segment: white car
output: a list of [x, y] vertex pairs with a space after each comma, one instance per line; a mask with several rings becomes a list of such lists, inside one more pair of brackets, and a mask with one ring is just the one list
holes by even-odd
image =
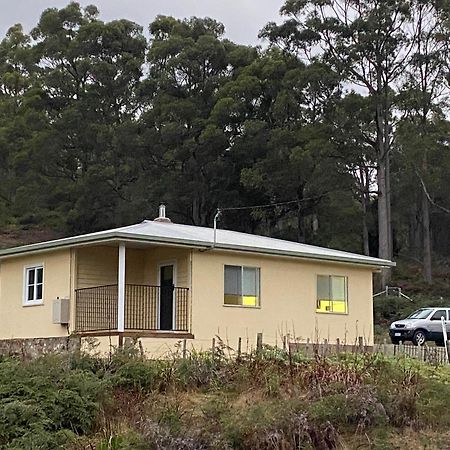
[[400, 342], [411, 341], [415, 345], [422, 345], [427, 341], [433, 341], [440, 346], [444, 345], [444, 338], [442, 326], [442, 317], [446, 322], [446, 330], [450, 337], [450, 308], [440, 307], [430, 307], [417, 310], [404, 319], [393, 322], [390, 326], [389, 334], [393, 344], [399, 344]]

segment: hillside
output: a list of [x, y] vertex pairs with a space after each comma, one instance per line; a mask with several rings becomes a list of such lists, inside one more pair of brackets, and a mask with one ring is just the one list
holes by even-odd
[[63, 237], [63, 233], [55, 231], [50, 229], [37, 227], [30, 228], [8, 227], [0, 229], [0, 249], [13, 247], [22, 245], [35, 243], [50, 240], [56, 239]]

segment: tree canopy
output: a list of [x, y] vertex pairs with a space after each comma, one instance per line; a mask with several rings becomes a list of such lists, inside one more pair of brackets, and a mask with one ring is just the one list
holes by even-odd
[[166, 202], [173, 221], [209, 227], [218, 208], [224, 209], [220, 226], [390, 258], [403, 255], [422, 261], [425, 279], [431, 283], [433, 255], [450, 255], [450, 196], [445, 184], [450, 170], [448, 100], [450, 84], [449, 41], [449, 1], [397, 0], [287, 0], [281, 8], [282, 22], [267, 24], [260, 33], [262, 47], [243, 46], [226, 38], [224, 25], [211, 18], [178, 19], [159, 15], [144, 34], [143, 27], [126, 19], [103, 22], [95, 5], [83, 8], [75, 1], [60, 9], [48, 8], [28, 35], [19, 24], [13, 25], [0, 43], [0, 226], [52, 228], [67, 234], [93, 231], [154, 217], [159, 202]]

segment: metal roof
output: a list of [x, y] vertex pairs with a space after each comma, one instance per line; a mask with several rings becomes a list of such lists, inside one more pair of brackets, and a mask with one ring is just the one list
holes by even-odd
[[257, 235], [225, 230], [217, 229], [216, 242], [214, 246], [214, 230], [210, 228], [145, 220], [141, 223], [109, 230], [7, 249], [0, 251], [0, 258], [33, 252], [98, 243], [108, 243], [120, 241], [178, 245], [199, 248], [214, 248], [218, 250], [229, 250], [274, 255], [297, 257], [319, 260], [323, 260], [366, 265], [374, 267], [384, 267], [395, 266], [394, 262], [353, 253], [309, 245]]

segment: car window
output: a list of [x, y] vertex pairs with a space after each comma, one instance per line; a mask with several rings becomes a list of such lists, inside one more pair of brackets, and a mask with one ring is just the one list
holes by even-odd
[[440, 321], [442, 317], [446, 320], [447, 320], [446, 314], [446, 310], [437, 310], [430, 318], [430, 320], [435, 320]]
[[420, 309], [414, 312], [409, 316], [406, 318], [411, 319], [424, 319], [428, 317], [433, 310], [434, 309], [428, 308], [424, 308], [426, 309]]

